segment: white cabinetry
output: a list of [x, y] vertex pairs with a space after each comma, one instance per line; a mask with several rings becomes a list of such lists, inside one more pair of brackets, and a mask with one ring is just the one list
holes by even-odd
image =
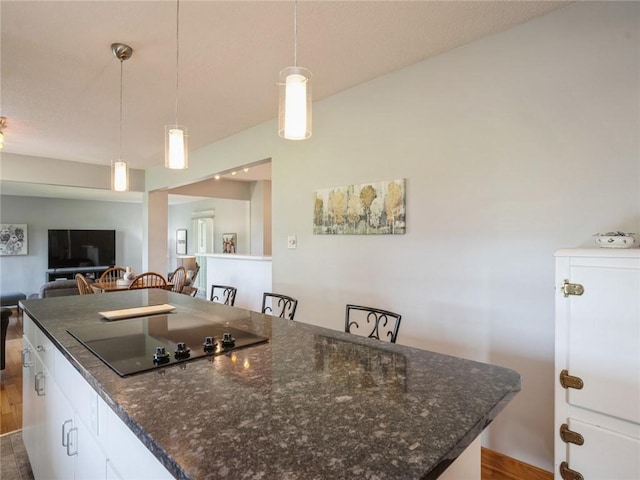
[[[106, 457], [96, 446], [96, 440], [86, 427], [83, 418], [76, 410], [79, 398], [86, 399], [87, 384], [83, 384], [78, 372], [66, 372], [58, 367], [64, 362], [73, 369], [51, 342], [26, 314], [24, 320], [23, 351], [23, 438], [32, 467], [36, 479], [64, 480], [75, 479], [106, 479]], [[66, 393], [61, 389], [61, 384], [67, 386]]]
[[97, 394], [78, 372], [35, 324], [29, 316], [24, 314], [23, 357], [23, 439], [36, 480], [74, 479], [81, 480], [173, 478], [170, 474]]
[[640, 476], [640, 249], [565, 249], [556, 252], [556, 284], [555, 415], [555, 478], [570, 480], [637, 480]]

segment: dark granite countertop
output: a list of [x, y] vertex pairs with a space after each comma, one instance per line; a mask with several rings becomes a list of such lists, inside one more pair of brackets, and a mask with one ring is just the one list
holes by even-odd
[[[106, 402], [177, 479], [247, 478], [264, 479], [293, 479], [354, 478], [399, 479], [436, 478], [470, 444], [520, 390], [521, 376], [512, 370], [276, 318], [157, 289], [27, 300], [21, 302], [24, 309]], [[269, 342], [224, 355], [208, 357], [122, 379], [67, 332], [68, 328], [103, 322], [96, 312], [165, 303], [175, 305], [178, 311], [225, 323], [269, 337]]]

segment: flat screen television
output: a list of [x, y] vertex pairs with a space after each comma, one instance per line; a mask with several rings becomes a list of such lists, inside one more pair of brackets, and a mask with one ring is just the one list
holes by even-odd
[[115, 230], [95, 230], [49, 229], [48, 234], [48, 269], [69, 268], [100, 267], [106, 267], [115, 265], [116, 249], [116, 239]]

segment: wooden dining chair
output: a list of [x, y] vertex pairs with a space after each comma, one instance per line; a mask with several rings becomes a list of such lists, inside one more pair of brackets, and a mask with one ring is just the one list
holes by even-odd
[[237, 291], [236, 287], [220, 285], [212, 285], [209, 300], [213, 302], [221, 303], [227, 305], [234, 306]]
[[167, 282], [165, 278], [161, 275], [157, 273], [153, 272], [145, 272], [135, 277], [131, 284], [129, 285], [128, 289], [151, 288], [160, 288], [167, 289]]
[[186, 269], [182, 266], [178, 266], [169, 276], [168, 279], [169, 283], [173, 284], [171, 291], [178, 293], [182, 293], [186, 281], [187, 275]]
[[99, 282], [113, 282], [123, 278], [126, 271], [125, 267], [112, 267], [103, 272], [99, 279]]
[[75, 278], [78, 289], [80, 295], [90, 294], [94, 294], [94, 291], [83, 274], [77, 273], [75, 276]]
[[196, 266], [195, 270], [187, 270], [187, 280], [183, 289], [181, 293], [189, 295], [193, 297], [196, 297], [198, 290], [198, 288], [194, 286], [198, 273], [200, 269], [200, 265], [196, 261]]
[[288, 319], [293, 321], [298, 302], [297, 299], [285, 295], [274, 293], [265, 293], [263, 295], [262, 307], [261, 312]]
[[346, 306], [345, 325], [345, 332], [350, 333], [354, 333], [380, 340], [382, 335], [382, 339], [388, 339], [391, 343], [395, 343], [397, 337], [401, 319], [401, 315], [393, 312], [376, 308], [349, 304]]

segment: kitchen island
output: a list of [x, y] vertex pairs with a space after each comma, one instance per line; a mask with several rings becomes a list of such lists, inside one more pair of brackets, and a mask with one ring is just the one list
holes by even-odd
[[[93, 448], [107, 460], [106, 477], [133, 478], [116, 458], [110, 471], [111, 452], [118, 449], [118, 428], [102, 422], [110, 415], [125, 426], [171, 476], [181, 479], [237, 478], [282, 479], [365, 478], [388, 479], [438, 478], [520, 390], [521, 377], [513, 370], [357, 336], [206, 301], [157, 289], [28, 300], [21, 302], [25, 312], [25, 349], [32, 348], [46, 356], [49, 347], [59, 359], [50, 373], [72, 404], [81, 396], [64, 387], [68, 365], [99, 399], [98, 405], [92, 400], [82, 427], [93, 431]], [[107, 322], [97, 312], [162, 304], [175, 305], [176, 312], [244, 330], [269, 338], [266, 343], [126, 377], [119, 376], [66, 330]], [[62, 421], [62, 444], [67, 433], [67, 451], [73, 455], [76, 441]], [[34, 418], [25, 400], [25, 435]], [[32, 463], [40, 452], [27, 449]], [[50, 347], [29, 344], [29, 336], [37, 344], [50, 342]], [[100, 435], [106, 436], [106, 446], [100, 444]], [[45, 382], [35, 380], [36, 390]], [[31, 321], [37, 332], [29, 332]]]

